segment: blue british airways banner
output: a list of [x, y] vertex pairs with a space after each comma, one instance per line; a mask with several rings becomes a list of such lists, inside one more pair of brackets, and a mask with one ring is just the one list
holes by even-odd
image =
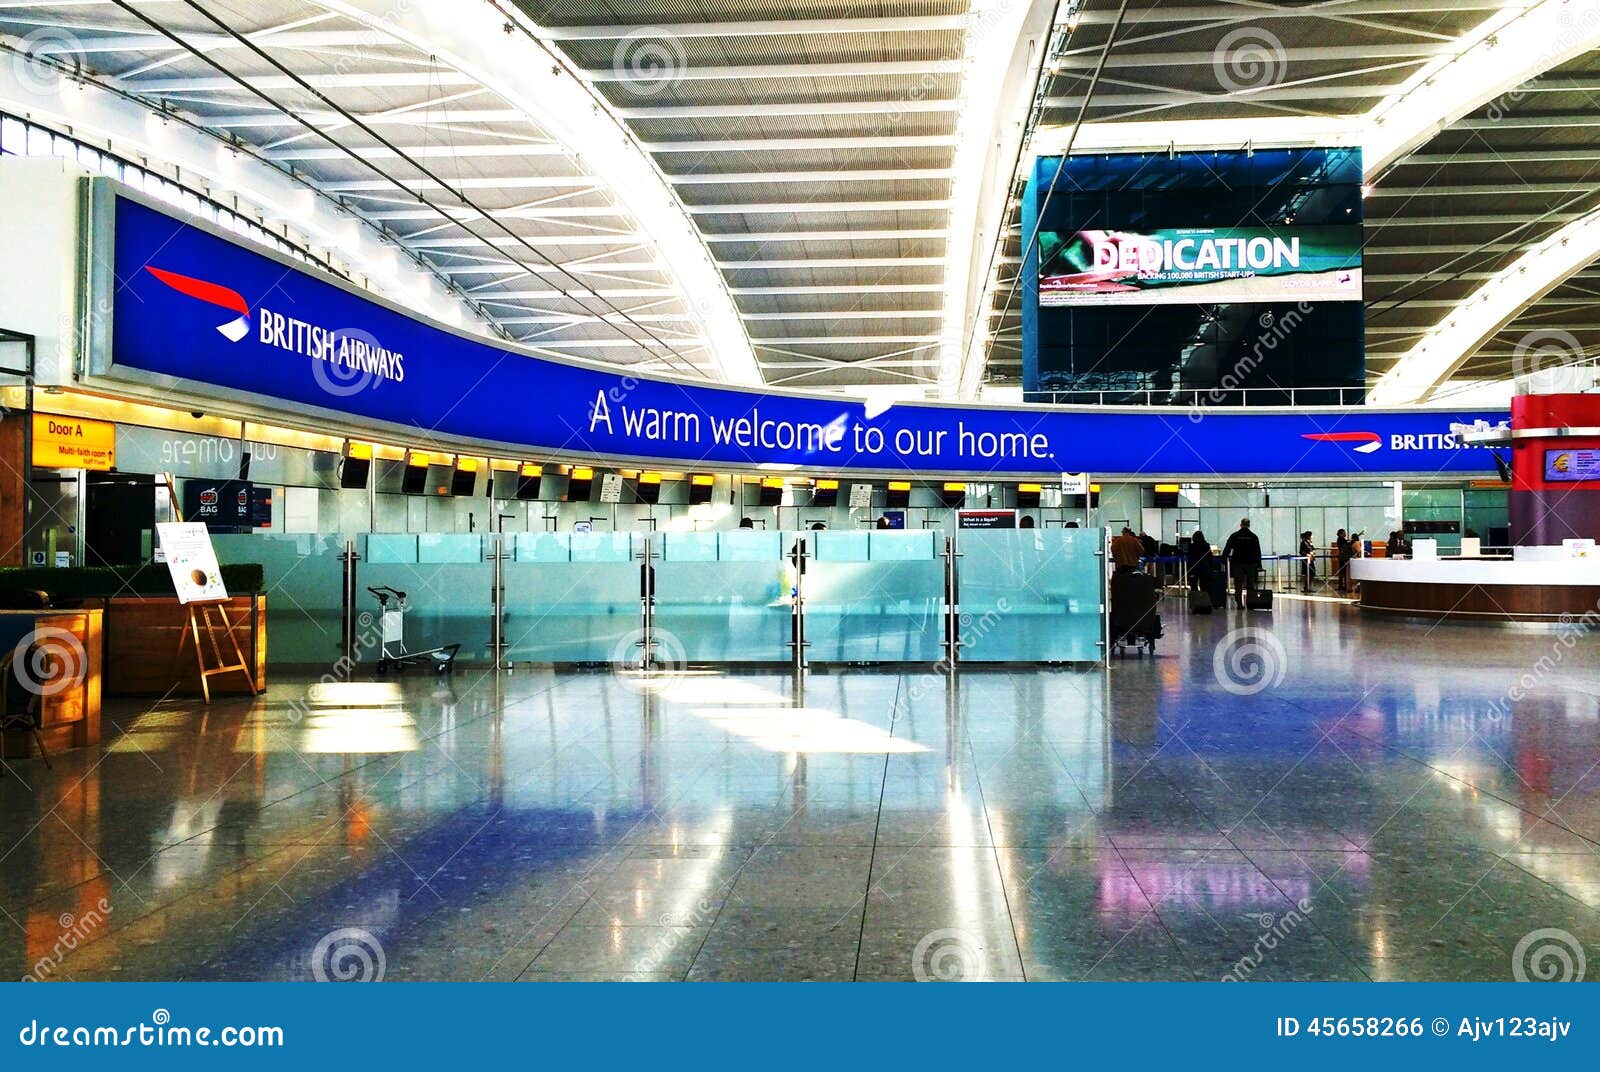
[[1493, 471], [1490, 453], [1458, 443], [1451, 423], [1504, 420], [1505, 412], [1347, 409], [1266, 410], [897, 404], [886, 409], [834, 396], [734, 388], [539, 355], [427, 321], [296, 261], [251, 246], [103, 180], [94, 180], [91, 215], [96, 263], [89, 373], [150, 396], [237, 406], [239, 412], [348, 435], [517, 457], [577, 457], [654, 466], [794, 467], [824, 472], [1023, 477], [1090, 471], [1098, 476], [1411, 475]]

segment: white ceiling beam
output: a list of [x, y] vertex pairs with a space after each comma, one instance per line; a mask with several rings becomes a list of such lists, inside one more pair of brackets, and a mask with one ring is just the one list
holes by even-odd
[[[1251, 22], [1280, 19], [1304, 19], [1324, 14], [1351, 16], [1381, 16], [1399, 14], [1452, 14], [1463, 11], [1497, 11], [1505, 0], [1342, 0], [1335, 4], [1276, 6], [1260, 3], [1221, 3], [1184, 5], [1172, 0], [1161, 0], [1142, 13], [1141, 22], [1148, 24], [1177, 23], [1204, 23], [1245, 19]], [[1071, 16], [1078, 26], [1107, 26], [1115, 21], [1116, 9], [1112, 7], [1077, 11]]]
[[694, 23], [666, 23], [647, 25], [540, 26], [536, 32], [538, 36], [556, 41], [599, 40], [619, 40], [647, 34], [643, 39], [728, 37], [841, 35], [867, 33], [926, 32], [966, 29], [966, 17], [959, 15], [933, 16], [861, 17], [818, 19], [726, 21]]
[[[603, 184], [585, 175], [562, 176], [558, 175], [519, 175], [494, 178], [466, 177], [451, 180], [448, 186], [458, 190], [570, 189], [600, 189]], [[320, 183], [320, 188], [331, 194], [359, 195], [368, 193], [394, 196], [399, 189], [419, 193], [447, 192], [446, 184], [430, 179], [397, 177], [392, 180], [379, 179], [367, 180], [332, 180]]]
[[947, 232], [941, 229], [888, 229], [854, 230], [836, 230], [807, 231], [801, 230], [719, 234], [704, 234], [705, 241], [712, 243], [759, 242], [856, 241], [906, 239], [947, 240]]
[[669, 174], [668, 178], [674, 185], [697, 185], [754, 184], [771, 183], [780, 184], [948, 180], [952, 173], [950, 168], [881, 168], [798, 171], [750, 171]]
[[941, 283], [875, 283], [871, 284], [773, 286], [763, 287], [733, 287], [730, 292], [738, 296], [755, 296], [845, 294], [856, 295], [870, 293], [936, 293], [943, 289]]
[[803, 201], [730, 204], [686, 205], [687, 210], [696, 215], [812, 213], [847, 212], [890, 212], [941, 211], [949, 209], [950, 201], [946, 199], [934, 200], [884, 200], [829, 202], [813, 202]]
[[1411, 348], [1379, 380], [1368, 396], [1373, 405], [1401, 405], [1425, 401], [1488, 340], [1530, 306], [1600, 256], [1600, 210], [1594, 211], [1530, 248], [1518, 261], [1489, 278]]
[[[426, 107], [408, 111], [350, 112], [365, 126], [410, 126], [431, 127], [447, 119], [452, 125], [465, 126], [496, 124], [526, 124], [526, 116], [514, 108], [482, 108]], [[294, 117], [278, 112], [246, 112], [235, 115], [207, 116], [206, 125], [226, 129], [249, 127], [265, 129], [288, 128], [303, 130], [302, 124]], [[304, 120], [320, 127], [348, 124], [348, 120], [342, 114], [325, 110], [303, 110], [296, 113]]]
[[[91, 32], [73, 35], [72, 40], [44, 41], [34, 52], [41, 55], [87, 55], [133, 53], [159, 55], [171, 52], [188, 54], [186, 49], [152, 30], [131, 27], [113, 34], [105, 34], [102, 25]], [[258, 43], [267, 49], [321, 49], [393, 47], [396, 43], [386, 34], [365, 30], [312, 31], [303, 30], [281, 32], [258, 38]], [[184, 33], [184, 41], [203, 52], [209, 53], [246, 48], [245, 44], [226, 34], [214, 33]], [[41, 20], [7, 17], [7, 21], [24, 24]]]
[[[1370, 43], [1361, 45], [1331, 45], [1286, 47], [1273, 50], [1273, 58], [1279, 62], [1304, 63], [1335, 61], [1369, 61], [1377, 59], [1414, 58], [1421, 60], [1435, 56], [1441, 48], [1437, 43]], [[1113, 48], [1107, 65], [1108, 69], [1167, 67], [1185, 67], [1209, 70], [1218, 57], [1214, 51], [1121, 51]], [[1102, 46], [1098, 43], [1090, 47], [1069, 50], [1049, 65], [1051, 73], [1094, 69]]]
[[[299, 77], [314, 88], [327, 92], [368, 89], [390, 89], [475, 86], [479, 84], [474, 78], [459, 71], [440, 68], [426, 71], [400, 70], [386, 72], [366, 71], [347, 73], [307, 73]], [[121, 87], [132, 92], [156, 96], [180, 93], [242, 93], [241, 87], [231, 77], [202, 75], [136, 79], [120, 83]], [[240, 71], [239, 75], [248, 84], [267, 93], [304, 92], [297, 80], [286, 75], [270, 75]]]
[[806, 311], [775, 313], [742, 313], [742, 319], [748, 321], [839, 320], [885, 319], [940, 319], [943, 310], [935, 308], [915, 310], [878, 310]]
[[1367, 176], [1381, 177], [1391, 165], [1430, 140], [1436, 134], [1496, 98], [1577, 57], [1600, 47], [1600, 0], [1538, 0], [1529, 7], [1510, 4], [1478, 25], [1446, 53], [1423, 67], [1400, 89], [1386, 97], [1368, 115], [1372, 135], [1365, 140], [1364, 167]]
[[950, 97], [928, 96], [912, 100], [815, 101], [797, 100], [792, 102], [677, 104], [648, 105], [618, 108], [616, 113], [624, 119], [725, 118], [836, 115], [863, 115], [882, 116], [889, 113], [946, 113], [956, 111], [957, 102]]
[[849, 134], [825, 137], [736, 137], [673, 141], [641, 142], [642, 148], [651, 153], [685, 153], [754, 152], [799, 150], [850, 151], [889, 148], [949, 147], [957, 143], [953, 134], [924, 135], [876, 135]]
[[844, 268], [901, 267], [940, 267], [946, 263], [943, 257], [862, 257], [850, 258], [779, 259], [737, 261], [719, 260], [717, 265], [725, 271], [735, 270], [835, 269]]
[[[416, 159], [441, 159], [547, 157], [565, 157], [571, 154], [571, 149], [553, 142], [518, 142], [514, 143], [474, 143], [385, 146], [354, 146], [351, 151], [363, 158], [373, 160], [396, 160], [406, 156]], [[271, 161], [287, 163], [313, 161], [348, 160], [352, 154], [332, 147], [297, 148], [266, 150], [262, 155]]]
[[[718, 66], [683, 65], [670, 72], [674, 81], [730, 80], [742, 81], [772, 79], [911, 76], [960, 73], [960, 61], [931, 59], [902, 61], [866, 61]], [[662, 79], [661, 73], [648, 71], [635, 72], [621, 66], [586, 69], [579, 72], [587, 81], [612, 83], [641, 83], [658, 86]]]
[[751, 342], [758, 349], [799, 345], [859, 345], [882, 344], [938, 344], [938, 335], [853, 335], [833, 336], [816, 336], [780, 337], [752, 337]]

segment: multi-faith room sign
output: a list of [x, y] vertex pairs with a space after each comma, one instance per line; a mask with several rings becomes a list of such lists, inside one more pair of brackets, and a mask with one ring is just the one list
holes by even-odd
[[124, 392], [341, 434], [511, 457], [569, 457], [680, 468], [794, 469], [830, 473], [1060, 478], [1063, 472], [1094, 472], [1097, 477], [1480, 473], [1494, 471], [1488, 450], [1460, 446], [1450, 435], [1451, 424], [1504, 420], [1505, 412], [1341, 409], [1266, 410], [901, 404], [885, 407], [832, 395], [738, 388], [678, 377], [643, 376], [576, 358], [555, 358], [432, 322], [297, 261], [254, 246], [105, 179], [91, 179], [92, 309], [86, 380]]

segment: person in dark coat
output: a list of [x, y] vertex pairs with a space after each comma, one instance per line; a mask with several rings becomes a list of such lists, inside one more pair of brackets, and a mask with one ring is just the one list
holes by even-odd
[[1187, 550], [1187, 572], [1191, 591], [1209, 591], [1207, 583], [1217, 564], [1209, 540], [1198, 528], [1192, 535]]
[[1241, 519], [1239, 528], [1229, 537], [1224, 546], [1222, 557], [1232, 576], [1236, 605], [1241, 608], [1245, 606], [1247, 598], [1253, 596], [1257, 589], [1256, 576], [1262, 565], [1262, 551], [1259, 539], [1251, 529], [1249, 518]]
[[1355, 557], [1355, 546], [1351, 537], [1347, 535], [1346, 530], [1341, 528], [1337, 531], [1334, 544], [1337, 586], [1338, 592], [1345, 593], [1349, 592], [1349, 568], [1351, 560]]
[[1317, 578], [1315, 564], [1315, 558], [1316, 550], [1312, 530], [1306, 530], [1300, 534], [1298, 549], [1298, 555], [1301, 561], [1302, 591], [1310, 592]]

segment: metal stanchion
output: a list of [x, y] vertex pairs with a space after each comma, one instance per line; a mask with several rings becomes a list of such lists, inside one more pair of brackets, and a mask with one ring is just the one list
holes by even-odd
[[356, 658], [356, 622], [357, 563], [360, 559], [353, 539], [345, 539], [343, 552], [339, 556], [342, 566], [341, 615], [341, 654], [345, 665], [352, 665]]
[[1101, 561], [1102, 577], [1102, 603], [1101, 607], [1102, 629], [1102, 639], [1100, 643], [1103, 655], [1102, 662], [1108, 669], [1111, 663], [1112, 643], [1110, 618], [1111, 596], [1111, 581], [1112, 571], [1107, 568], [1111, 560], [1110, 547], [1110, 528], [1102, 530], [1102, 548], [1097, 554]]
[[505, 647], [503, 632], [504, 604], [504, 581], [503, 564], [506, 556], [504, 546], [503, 533], [490, 533], [489, 537], [491, 541], [492, 581], [491, 606], [491, 656], [494, 670], [510, 669], [510, 663], [504, 659]]
[[643, 540], [643, 552], [641, 560], [641, 652], [640, 670], [649, 671], [655, 664], [654, 612], [654, 535], [646, 535]]
[[942, 645], [947, 670], [954, 670], [958, 663], [961, 644], [959, 621], [959, 603], [958, 574], [956, 561], [960, 556], [953, 536], [945, 536], [943, 555], [945, 562], [945, 612]]
[[797, 675], [809, 668], [805, 650], [809, 646], [805, 638], [804, 583], [808, 553], [808, 541], [805, 536], [796, 537], [791, 554], [791, 560], [794, 571], [794, 582], [791, 594], [791, 639], [793, 668]]

